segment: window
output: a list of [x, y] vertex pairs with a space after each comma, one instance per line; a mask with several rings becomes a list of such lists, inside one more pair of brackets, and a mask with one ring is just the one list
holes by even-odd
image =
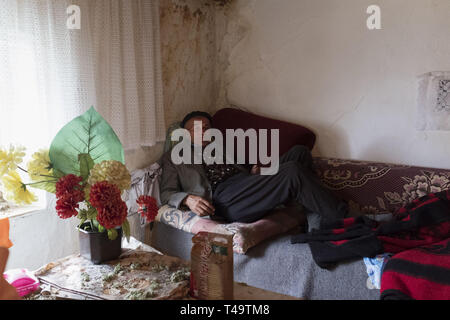
[[[49, 148], [52, 138], [64, 124], [93, 106], [111, 125], [119, 137], [126, 151], [144, 146], [151, 146], [165, 139], [165, 131], [162, 95], [161, 65], [159, 35], [159, 16], [158, 1], [100, 0], [8, 0], [0, 2], [0, 146], [6, 147], [11, 143], [26, 146], [28, 156], [42, 148]], [[81, 12], [80, 30], [67, 28], [68, 15], [67, 8], [74, 4], [79, 5]]]
[[[50, 137], [50, 126], [48, 122], [47, 108], [40, 108], [39, 101], [39, 92], [44, 89], [38, 80], [38, 62], [32, 44], [32, 39], [25, 34], [10, 34], [5, 38], [1, 39], [0, 46], [4, 49], [0, 51], [1, 56], [0, 71], [1, 75], [0, 80], [0, 146], [6, 148], [10, 145], [20, 145], [25, 147], [28, 152], [21, 167], [25, 167], [32, 153], [49, 145]], [[0, 210], [9, 214], [21, 214], [44, 207], [46, 203], [46, 192], [34, 188], [33, 192], [39, 200], [31, 206], [19, 206], [0, 200]], [[18, 169], [23, 181], [29, 181], [26, 174]]]

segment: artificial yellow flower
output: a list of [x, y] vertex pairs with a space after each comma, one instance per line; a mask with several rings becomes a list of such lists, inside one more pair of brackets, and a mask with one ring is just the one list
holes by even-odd
[[22, 182], [20, 177], [18, 173], [14, 171], [10, 171], [7, 175], [3, 176], [2, 180], [3, 186], [5, 190], [7, 200], [12, 201], [18, 204], [30, 204], [37, 200], [36, 196], [28, 190], [26, 185]]
[[98, 182], [105, 181], [116, 185], [121, 191], [129, 189], [131, 184], [131, 176], [125, 165], [118, 161], [112, 160], [106, 160], [94, 165], [94, 166], [90, 171], [90, 175], [88, 179], [88, 184], [92, 186], [93, 185]]
[[8, 172], [16, 170], [18, 165], [22, 162], [23, 158], [25, 155], [25, 148], [21, 146], [19, 146], [15, 147], [11, 145], [8, 150], [0, 149], [0, 177], [6, 174], [8, 174]]
[[49, 150], [40, 150], [32, 155], [33, 159], [29, 161], [27, 166], [29, 177], [30, 175], [31, 180], [35, 181], [39, 181], [43, 180], [43, 176], [52, 176], [53, 172], [49, 156]]

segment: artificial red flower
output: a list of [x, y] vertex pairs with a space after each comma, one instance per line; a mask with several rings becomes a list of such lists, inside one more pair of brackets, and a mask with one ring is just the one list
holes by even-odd
[[104, 206], [98, 207], [96, 208], [98, 213], [97, 215], [97, 219], [100, 224], [107, 229], [111, 229], [122, 225], [127, 217], [128, 213], [126, 203], [119, 198], [121, 201], [112, 202]]
[[80, 201], [78, 195], [74, 196], [70, 193], [66, 193], [59, 197], [56, 203], [56, 210], [59, 217], [63, 219], [66, 219], [77, 215], [78, 213], [76, 209], [78, 209], [78, 204]]
[[84, 200], [84, 195], [82, 191], [82, 187], [80, 184], [82, 178], [72, 174], [70, 174], [60, 178], [56, 184], [56, 194], [57, 198], [56, 209], [57, 213], [60, 218], [65, 219], [75, 216], [78, 214], [77, 210], [79, 206], [78, 203]]
[[98, 210], [97, 219], [100, 224], [107, 229], [110, 229], [122, 225], [128, 215], [126, 203], [121, 198], [121, 194], [120, 189], [115, 185], [104, 181], [95, 183], [91, 188], [89, 200], [92, 206], [93, 206]]
[[81, 190], [81, 187], [80, 182], [83, 180], [82, 177], [77, 176], [73, 174], [69, 174], [60, 178], [56, 184], [56, 196], [59, 198], [66, 194], [67, 193], [71, 193], [75, 190]]
[[118, 201], [118, 199], [121, 200], [121, 193], [119, 189], [116, 185], [109, 183], [106, 181], [102, 181], [96, 183], [91, 187], [89, 200], [93, 207], [104, 207], [110, 203]]
[[142, 195], [136, 200], [136, 201], [139, 206], [138, 211], [141, 215], [143, 217], [145, 217], [147, 222], [153, 222], [155, 219], [158, 213], [158, 208], [157, 204], [156, 199], [150, 196]]

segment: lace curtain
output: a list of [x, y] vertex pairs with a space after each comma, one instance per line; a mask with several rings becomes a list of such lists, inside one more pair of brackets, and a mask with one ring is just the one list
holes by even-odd
[[[165, 137], [162, 91], [158, 0], [0, 0], [0, 145], [5, 146], [11, 143], [22, 144], [32, 151], [49, 146], [52, 138], [64, 124], [93, 106], [113, 127], [126, 150], [153, 145], [158, 141], [163, 141]], [[79, 18], [80, 29], [68, 29], [68, 20]], [[72, 5], [80, 7], [79, 16], [67, 9]]]

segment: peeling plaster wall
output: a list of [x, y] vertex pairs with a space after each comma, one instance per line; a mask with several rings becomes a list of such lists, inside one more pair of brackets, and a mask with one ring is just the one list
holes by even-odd
[[[167, 129], [173, 122], [181, 121], [185, 114], [195, 110], [210, 111], [215, 100], [216, 92], [214, 79], [215, 75], [216, 55], [215, 36], [215, 6], [213, 0], [160, 0], [160, 22], [163, 86], [165, 121]], [[145, 167], [158, 160], [163, 151], [164, 143], [160, 142], [154, 147], [140, 149], [126, 153], [126, 159], [127, 167], [131, 170]]]
[[206, 111], [210, 110], [214, 101], [214, 74], [216, 54], [215, 45], [215, 26], [214, 5], [210, 4], [211, 1], [191, 0], [161, 0], [161, 30], [163, 65], [163, 75], [166, 122], [169, 125], [176, 121], [180, 121], [185, 114], [196, 109]]
[[419, 132], [414, 129], [414, 118], [416, 110], [416, 77], [426, 72], [438, 70], [450, 70], [450, 42], [448, 38], [450, 2], [445, 0], [380, 0], [375, 3], [381, 7], [382, 30], [369, 31], [366, 26], [366, 9], [374, 1], [362, 0], [285, 0], [281, 1], [265, 0], [239, 0], [224, 13], [217, 13], [218, 69], [217, 80], [219, 84], [216, 107], [230, 103], [259, 114], [304, 125], [316, 132], [318, 139], [313, 154], [320, 155], [448, 168], [450, 132], [437, 131]]
[[242, 16], [241, 11], [244, 11], [248, 3], [231, 0], [224, 6], [217, 8], [215, 12], [216, 36], [216, 54], [215, 77], [215, 102], [211, 111], [214, 112], [229, 105], [227, 94], [227, 90], [229, 86], [239, 74], [239, 71], [229, 72], [235, 69], [232, 65], [235, 52], [239, 52], [240, 45], [246, 41], [243, 41], [251, 27], [250, 23]]
[[[180, 121], [184, 115], [191, 111], [196, 110], [210, 111], [215, 99], [214, 77], [216, 56], [215, 51], [215, 7], [211, 0], [160, 0], [160, 24], [163, 86], [165, 121], [167, 128], [176, 121]], [[127, 167], [131, 170], [145, 167], [158, 160], [163, 151], [164, 143], [160, 142], [153, 147], [141, 148], [125, 154]]]

